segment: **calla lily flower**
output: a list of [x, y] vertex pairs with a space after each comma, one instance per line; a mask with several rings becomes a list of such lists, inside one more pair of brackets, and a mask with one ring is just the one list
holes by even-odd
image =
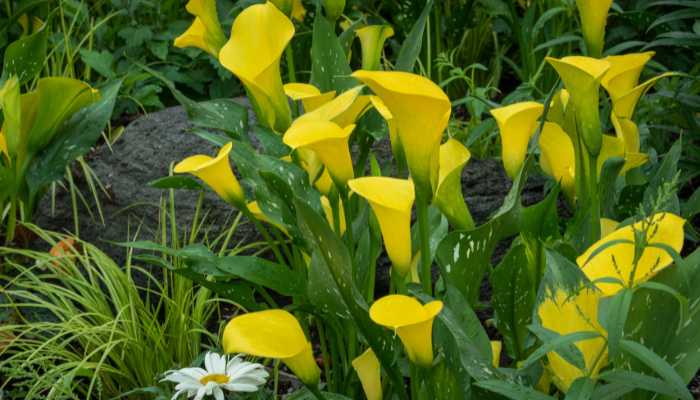
[[334, 182], [339, 188], [344, 187], [346, 182], [354, 177], [353, 166], [348, 143], [349, 138], [355, 126], [351, 124], [343, 129], [333, 122], [317, 120], [319, 121], [296, 121], [285, 134], [283, 138], [284, 143], [293, 149], [306, 148], [313, 150], [328, 170]]
[[320, 193], [327, 196], [330, 192], [333, 184], [332, 178], [328, 172], [328, 169], [323, 169], [323, 171], [318, 179], [315, 181], [314, 186], [318, 189]]
[[314, 151], [309, 148], [298, 148], [295, 153], [295, 158], [297, 162], [308, 174], [310, 183], [312, 183], [318, 178], [323, 169], [323, 164], [321, 160]]
[[356, 30], [355, 32], [361, 43], [362, 55], [362, 70], [380, 70], [382, 52], [383, 50], [385, 41], [394, 35], [394, 31], [392, 27], [388, 25], [370, 25]]
[[518, 175], [526, 156], [528, 143], [536, 129], [538, 120], [541, 116], [544, 108], [542, 104], [535, 102], [529, 101], [514, 104], [490, 110], [498, 125], [502, 144], [502, 158], [506, 172], [512, 180]]
[[310, 112], [315, 110], [321, 106], [327, 103], [335, 97], [335, 91], [330, 91], [322, 94], [319, 89], [310, 84], [300, 83], [288, 83], [283, 86], [286, 95], [290, 97], [293, 100], [301, 100], [305, 112]]
[[180, 162], [174, 168], [174, 173], [189, 173], [199, 178], [203, 181], [223, 199], [230, 204], [236, 207], [245, 207], [245, 196], [242, 187], [233, 173], [229, 161], [229, 154], [232, 149], [233, 143], [229, 142], [220, 149], [216, 157], [213, 158], [205, 155], [199, 155], [191, 156]]
[[368, 85], [375, 94], [380, 97], [396, 121], [398, 134], [412, 178], [420, 195], [431, 199], [437, 184], [439, 163], [439, 148], [443, 132], [447, 126], [451, 110], [450, 100], [440, 87], [427, 78], [410, 73], [395, 71], [361, 71], [354, 72], [352, 76]]
[[[641, 282], [647, 281], [673, 262], [673, 258], [663, 249], [647, 246], [655, 243], [668, 245], [679, 253], [683, 247], [684, 235], [683, 227], [686, 220], [674, 214], [664, 212], [655, 214], [648, 219], [618, 229], [596, 242], [577, 259], [577, 263], [588, 278], [595, 283], [605, 296], [613, 295], [624, 287], [629, 287]], [[637, 262], [636, 268], [634, 263], [635, 253], [635, 230], [639, 231], [644, 228], [646, 223], [650, 226], [646, 239], [647, 244]], [[596, 282], [597, 279], [612, 277], [620, 280], [621, 284]], [[599, 251], [601, 247], [611, 242], [625, 240], [627, 242], [615, 243]], [[591, 258], [594, 252], [598, 253]]]
[[[327, 220], [329, 225], [334, 228], [334, 219], [332, 207], [329, 200], [326, 196], [321, 196], [320, 200]], [[339, 235], [342, 236], [346, 229], [346, 223], [344, 211], [342, 204], [342, 200], [338, 199], [339, 203], [339, 226], [340, 230]]]
[[296, 19], [298, 21], [303, 21], [304, 18], [306, 14], [306, 10], [303, 5], [302, 0], [293, 0], [292, 13], [292, 18]]
[[447, 218], [451, 225], [458, 229], [474, 229], [474, 222], [464, 199], [462, 192], [462, 170], [471, 157], [469, 150], [461, 143], [458, 140], [450, 139], [440, 146], [440, 166], [437, 191], [434, 200], [435, 204]]
[[352, 191], [368, 201], [379, 223], [387, 253], [397, 271], [401, 276], [405, 276], [410, 270], [412, 258], [410, 227], [411, 211], [415, 197], [415, 190], [413, 182], [409, 180], [384, 177], [363, 177], [348, 181], [348, 185]]
[[259, 357], [280, 359], [303, 382], [308, 385], [316, 385], [320, 377], [320, 371], [314, 359], [311, 343], [307, 339], [298, 321], [291, 313], [281, 309], [273, 309], [249, 313], [236, 317], [229, 321], [224, 330], [222, 342], [223, 348], [226, 353], [243, 353]]
[[221, 64], [239, 78], [247, 90], [259, 120], [262, 124], [279, 132], [285, 131], [291, 123], [291, 112], [283, 87], [280, 72], [280, 57], [295, 33], [293, 24], [275, 5], [269, 3], [252, 5], [241, 12], [233, 22], [230, 39], [223, 47], [218, 55]]
[[398, 134], [397, 124], [391, 112], [382, 101], [380, 97], [374, 95], [370, 96], [370, 101], [375, 110], [380, 114], [387, 124], [392, 151], [395, 157], [404, 157], [403, 151]]
[[586, 370], [581, 370], [567, 361], [555, 352], [549, 352], [547, 356], [549, 363], [549, 371], [555, 384], [562, 392], [566, 392], [577, 378], [588, 375], [595, 378], [600, 370], [607, 362], [607, 346], [606, 339], [607, 333], [598, 321], [598, 306], [601, 295], [598, 291], [584, 288], [576, 295], [571, 297], [561, 290], [547, 296], [538, 309], [538, 314], [543, 327], [560, 335], [565, 335], [577, 332], [598, 332], [602, 336], [576, 342], [575, 345], [583, 356]]
[[181, 35], [175, 39], [174, 45], [179, 48], [192, 47], [198, 48], [217, 58], [220, 50], [224, 45], [226, 41], [225, 35], [221, 27], [218, 17], [215, 0], [190, 0], [186, 6], [186, 10], [191, 14], [195, 16], [195, 19], [190, 27]]
[[643, 53], [635, 53], [623, 55], [608, 56], [604, 60], [610, 63], [610, 68], [601, 80], [601, 85], [605, 88], [612, 98], [618, 98], [632, 89], [638, 84], [639, 78], [644, 67], [655, 53], [651, 51]]
[[317, 108], [311, 112], [307, 112], [296, 120], [295, 123], [303, 121], [314, 120], [330, 121], [335, 123], [341, 127], [345, 127], [356, 122], [364, 112], [366, 112], [370, 103], [370, 96], [360, 95], [363, 86], [358, 86], [341, 94], [332, 100]]
[[609, 10], [612, 4], [612, 0], [576, 0], [577, 5], [581, 20], [581, 28], [589, 55], [593, 57], [600, 57], [603, 53], [606, 23]]
[[580, 134], [587, 149], [591, 155], [598, 155], [602, 144], [602, 135], [599, 112], [599, 89], [601, 80], [610, 68], [610, 62], [587, 57], [577, 56], [571, 56], [558, 59], [549, 57], [545, 59], [555, 68], [570, 96], [570, 102], [574, 107], [574, 111], [581, 130]]
[[383, 396], [381, 382], [381, 373], [380, 362], [371, 348], [368, 349], [352, 361], [352, 365], [359, 378], [367, 400], [382, 400]]
[[498, 368], [500, 365], [500, 358], [502, 350], [502, 342], [500, 341], [490, 341], [491, 346], [492, 360], [492, 364], [494, 368]]
[[443, 308], [443, 304], [439, 299], [423, 305], [415, 298], [403, 295], [388, 295], [374, 302], [369, 311], [370, 317], [375, 323], [394, 330], [401, 340], [410, 360], [417, 365], [426, 368], [431, 366], [433, 361], [432, 336], [433, 321]]

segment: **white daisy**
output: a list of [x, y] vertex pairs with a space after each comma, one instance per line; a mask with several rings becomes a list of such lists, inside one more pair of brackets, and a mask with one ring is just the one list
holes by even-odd
[[162, 381], [168, 381], [176, 383], [175, 392], [171, 400], [175, 400], [183, 393], [189, 398], [194, 396], [194, 400], [201, 400], [206, 396], [212, 396], [217, 400], [224, 400], [224, 390], [235, 392], [256, 392], [259, 386], [265, 384], [269, 374], [261, 364], [244, 361], [240, 354], [227, 361], [227, 357], [209, 351], [205, 357], [204, 363], [205, 368], [185, 368], [178, 370], [167, 371]]

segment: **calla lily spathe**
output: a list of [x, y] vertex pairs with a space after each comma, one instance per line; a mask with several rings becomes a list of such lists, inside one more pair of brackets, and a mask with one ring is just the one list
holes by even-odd
[[527, 154], [527, 148], [529, 141], [536, 129], [538, 120], [541, 116], [544, 108], [542, 104], [536, 102], [528, 101], [514, 104], [494, 109], [490, 111], [498, 125], [502, 146], [502, 159], [506, 172], [511, 179], [515, 179], [521, 168]]
[[314, 186], [318, 189], [320, 193], [327, 196], [330, 192], [333, 185], [332, 179], [327, 169], [324, 168], [321, 174], [318, 179], [314, 182]]
[[233, 143], [229, 142], [220, 149], [216, 157], [212, 157], [204, 155], [197, 155], [191, 156], [180, 162], [174, 168], [174, 173], [189, 173], [199, 178], [203, 181], [223, 199], [230, 204], [236, 207], [246, 207], [245, 200], [245, 196], [242, 187], [233, 173], [229, 161], [229, 154], [233, 147]]
[[[335, 223], [333, 214], [333, 210], [329, 200], [326, 196], [321, 196], [320, 201], [325, 215], [329, 225], [335, 230]], [[339, 229], [340, 230], [339, 235], [342, 236], [346, 229], [346, 221], [344, 211], [342, 204], [342, 200], [338, 199], [339, 203], [338, 219]]]
[[175, 39], [174, 44], [178, 48], [193, 47], [198, 48], [217, 58], [220, 50], [224, 45], [226, 41], [225, 35], [220, 24], [216, 7], [216, 0], [190, 0], [186, 6], [186, 10], [191, 14], [195, 16], [195, 19], [190, 27], [181, 35]]
[[389, 25], [369, 25], [356, 30], [355, 32], [361, 43], [362, 55], [362, 70], [379, 70], [381, 65], [381, 59], [384, 46], [386, 40], [394, 35], [394, 29]]
[[296, 119], [295, 123], [303, 121], [314, 120], [331, 121], [343, 128], [356, 122], [368, 108], [370, 101], [370, 97], [365, 95], [360, 95], [363, 86], [358, 86], [344, 92], [326, 103], [310, 112], [308, 112]]
[[358, 376], [367, 400], [382, 400], [383, 396], [381, 382], [381, 371], [380, 362], [371, 348], [368, 349], [352, 361], [352, 365]]
[[492, 366], [497, 369], [500, 365], [500, 360], [502, 349], [503, 346], [501, 341], [490, 341], [492, 358]]
[[437, 299], [424, 305], [412, 297], [397, 294], [383, 297], [373, 303], [369, 311], [370, 317], [375, 323], [394, 330], [401, 340], [408, 356], [411, 361], [421, 367], [427, 368], [431, 366], [433, 361], [432, 336], [433, 321], [443, 308], [443, 303]]
[[[583, 272], [602, 292], [606, 296], [613, 295], [624, 287], [629, 287], [648, 280], [673, 262], [673, 258], [664, 249], [648, 246], [655, 243], [668, 245], [676, 251], [680, 253], [683, 246], [684, 236], [684, 219], [674, 214], [665, 212], [656, 214], [650, 217], [647, 222], [651, 224], [646, 239], [647, 244], [640, 256], [635, 267], [634, 263], [635, 251], [635, 230], [641, 230], [646, 222], [642, 221], [617, 229], [592, 245], [589, 249], [576, 259]], [[621, 284], [596, 282], [596, 280], [610, 277], [619, 279]], [[609, 242], [621, 240], [626, 242], [612, 244], [602, 250], [598, 250]]]
[[412, 181], [408, 180], [385, 177], [363, 177], [348, 181], [348, 185], [352, 191], [368, 201], [379, 223], [387, 253], [397, 272], [404, 277], [410, 270], [412, 255], [410, 227], [411, 211], [415, 198], [415, 189]]
[[611, 0], [576, 0], [581, 22], [581, 28], [589, 55], [593, 57], [601, 57], [604, 47], [605, 30], [608, 13], [613, 1]]
[[352, 76], [366, 84], [383, 102], [389, 110], [396, 122], [398, 134], [412, 178], [416, 185], [418, 194], [426, 198], [431, 198], [437, 185], [439, 162], [439, 148], [443, 132], [447, 126], [451, 110], [450, 100], [440, 87], [428, 79], [414, 74], [396, 71], [361, 71], [354, 72]]
[[600, 369], [607, 363], [607, 346], [606, 339], [607, 333], [598, 321], [598, 306], [601, 296], [600, 292], [585, 288], [573, 297], [561, 290], [557, 290], [554, 294], [549, 294], [538, 308], [538, 315], [544, 328], [562, 335], [571, 334], [577, 332], [597, 332], [602, 336], [576, 342], [575, 345], [583, 356], [585, 370], [581, 370], [567, 361], [554, 351], [548, 353], [549, 371], [555, 384], [562, 392], [566, 392], [577, 378], [588, 375], [595, 379]]
[[351, 125], [342, 128], [333, 122], [320, 120], [309, 120], [305, 121], [296, 121], [283, 136], [283, 142], [293, 149], [304, 148], [312, 149], [327, 169], [335, 184], [340, 188], [344, 187], [346, 182], [354, 177], [353, 166], [348, 143], [349, 138], [355, 126]]
[[438, 185], [434, 200], [435, 204], [447, 218], [451, 225], [457, 229], [474, 229], [474, 222], [464, 199], [462, 191], [462, 182], [461, 178], [463, 169], [471, 157], [469, 150], [459, 141], [451, 138], [445, 143], [440, 146], [440, 165], [438, 181]]
[[638, 84], [639, 78], [644, 67], [655, 53], [652, 51], [643, 53], [634, 53], [623, 55], [608, 56], [604, 60], [610, 64], [610, 68], [602, 78], [601, 84], [609, 94], [612, 99], [617, 98], [628, 92]]
[[247, 90], [254, 107], [260, 123], [279, 132], [284, 132], [291, 124], [291, 112], [283, 87], [280, 72], [280, 58], [295, 32], [292, 22], [272, 3], [253, 5], [242, 11], [234, 20], [229, 41], [224, 45], [219, 54], [221, 64], [239, 78]]
[[223, 333], [222, 343], [225, 353], [243, 353], [259, 357], [272, 358], [278, 359], [285, 363], [294, 374], [303, 382], [308, 385], [316, 385], [320, 377], [320, 371], [314, 359], [311, 343], [307, 339], [298, 321], [291, 313], [281, 309], [272, 309], [263, 311], [249, 313], [233, 318], [226, 326]]
[[332, 91], [321, 93], [319, 89], [310, 84], [300, 83], [288, 83], [283, 86], [286, 95], [290, 97], [293, 100], [300, 100], [304, 108], [304, 112], [309, 112], [313, 111], [332, 100], [335, 96], [336, 91]]

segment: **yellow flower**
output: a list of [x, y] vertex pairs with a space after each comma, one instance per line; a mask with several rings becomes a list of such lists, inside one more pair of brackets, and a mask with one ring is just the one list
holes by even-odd
[[598, 304], [601, 297], [600, 292], [585, 288], [574, 296], [570, 297], [564, 291], [558, 290], [553, 294], [549, 294], [538, 308], [538, 314], [543, 327], [560, 335], [565, 335], [583, 331], [588, 332], [592, 331], [599, 333], [603, 336], [579, 341], [574, 344], [582, 354], [586, 370], [581, 370], [564, 359], [555, 352], [549, 352], [547, 356], [549, 363], [549, 371], [552, 375], [553, 381], [562, 392], [566, 392], [575, 379], [589, 375], [595, 379], [599, 371], [607, 362], [607, 346], [606, 339], [607, 333], [598, 321]]
[[577, 6], [579, 11], [581, 22], [581, 28], [589, 55], [593, 57], [599, 57], [602, 55], [604, 46], [605, 30], [608, 12], [612, 4], [612, 0], [576, 0]]
[[528, 143], [537, 128], [537, 122], [542, 114], [544, 108], [542, 104], [536, 102], [528, 101], [514, 104], [490, 110], [498, 125], [502, 144], [502, 158], [506, 172], [512, 180], [518, 175], [526, 156]]
[[0, 130], [0, 153], [5, 155], [8, 159], [9, 161], [9, 157], [10, 157], [5, 136], [1, 129]]
[[549, 57], [545, 59], [555, 68], [570, 96], [569, 104], [573, 104], [576, 118], [581, 129], [580, 134], [589, 153], [595, 156], [599, 154], [602, 140], [602, 135], [599, 112], [599, 89], [601, 80], [611, 66], [609, 62], [588, 57], [576, 56], [571, 56], [558, 59]]
[[272, 309], [263, 311], [250, 313], [238, 316], [229, 321], [224, 330], [222, 342], [223, 348], [226, 353], [243, 353], [259, 357], [272, 358], [278, 359], [285, 363], [294, 374], [307, 385], [314, 385], [318, 383], [320, 376], [320, 371], [314, 359], [311, 343], [307, 339], [299, 323], [293, 315], [283, 309]]
[[226, 41], [224, 33], [219, 22], [218, 17], [215, 0], [190, 0], [186, 6], [186, 10], [191, 14], [195, 16], [195, 19], [190, 27], [181, 35], [175, 39], [174, 44], [178, 48], [193, 47], [198, 48], [218, 58], [219, 52]]
[[607, 91], [612, 99], [617, 98], [634, 88], [638, 83], [642, 71], [647, 62], [656, 54], [652, 51], [643, 53], [635, 53], [623, 55], [608, 56], [604, 60], [610, 63], [610, 68], [601, 80], [601, 84]]
[[304, 112], [310, 112], [315, 110], [321, 106], [327, 103], [335, 97], [335, 91], [330, 91], [322, 94], [319, 89], [310, 84], [298, 83], [288, 83], [283, 86], [286, 95], [295, 100], [301, 100], [304, 108]]
[[[647, 233], [646, 240], [647, 244], [666, 244], [679, 253], [682, 249], [684, 238], [683, 226], [686, 220], [676, 215], [664, 212], [655, 214], [648, 219], [618, 229], [596, 242], [576, 260], [587, 278], [596, 284], [605, 296], [615, 295], [623, 286], [627, 287], [648, 280], [672, 263], [673, 259], [664, 249], [646, 246], [643, 250], [635, 268], [634, 264], [635, 250], [635, 230], [642, 230], [646, 224], [650, 227]], [[621, 279], [621, 284], [611, 283], [596, 283], [596, 280], [610, 277]], [[591, 255], [608, 242], [625, 240], [631, 243], [616, 243], [600, 251], [591, 259]]]
[[315, 181], [314, 186], [318, 189], [320, 193], [327, 196], [330, 192], [333, 184], [332, 178], [328, 172], [328, 169], [324, 169], [319, 178]]
[[221, 64], [239, 78], [247, 90], [256, 112], [261, 123], [279, 132], [285, 131], [291, 122], [291, 112], [283, 87], [280, 72], [280, 57], [295, 33], [293, 23], [271, 3], [253, 5], [242, 11], [233, 22], [230, 39], [223, 47], [218, 55]]
[[502, 342], [500, 341], [490, 341], [491, 346], [492, 358], [492, 364], [494, 368], [498, 368], [500, 365], [500, 358], [502, 350]]
[[439, 161], [439, 148], [443, 132], [447, 126], [451, 110], [450, 100], [440, 87], [428, 79], [411, 73], [392, 71], [361, 71], [354, 72], [352, 76], [368, 85], [375, 94], [380, 97], [396, 121], [398, 134], [412, 178], [416, 184], [419, 195], [430, 199], [437, 184]]
[[461, 143], [458, 140], [450, 139], [440, 146], [440, 164], [438, 181], [438, 185], [434, 200], [435, 204], [447, 218], [452, 226], [458, 229], [470, 229], [474, 228], [474, 222], [466, 204], [462, 192], [462, 170], [471, 157], [469, 150]]
[[352, 361], [352, 365], [356, 372], [359, 378], [367, 400], [382, 400], [383, 396], [381, 382], [381, 370], [379, 361], [372, 349], [368, 348], [364, 353], [357, 357]]
[[313, 183], [319, 176], [323, 169], [323, 164], [321, 160], [314, 151], [309, 148], [298, 148], [295, 153], [295, 158], [300, 166], [306, 171], [309, 176], [310, 183]]
[[[329, 225], [334, 228], [334, 220], [332, 207], [329, 200], [326, 196], [321, 196], [320, 200], [327, 220]], [[338, 199], [339, 203], [339, 225], [340, 231], [339, 235], [343, 235], [346, 229], [346, 224], [344, 210], [342, 204], [342, 200]]]
[[348, 181], [348, 185], [352, 191], [368, 201], [379, 223], [387, 253], [398, 273], [402, 276], [409, 272], [411, 266], [412, 254], [410, 227], [411, 211], [415, 197], [415, 191], [413, 182], [409, 180], [384, 177], [363, 177]]
[[295, 123], [303, 121], [314, 120], [332, 121], [341, 127], [345, 127], [356, 122], [360, 117], [368, 108], [370, 101], [370, 96], [360, 95], [363, 86], [358, 86], [343, 93], [310, 112], [307, 112], [296, 120]]
[[573, 144], [569, 136], [558, 124], [551, 122], [545, 122], [539, 140], [539, 144], [541, 152], [540, 159], [540, 164], [544, 172], [560, 183], [562, 189], [569, 199], [573, 200], [575, 196], [575, 152]]
[[191, 156], [180, 162], [174, 168], [174, 173], [189, 173], [199, 178], [203, 181], [223, 199], [230, 204], [239, 207], [245, 207], [245, 196], [243, 190], [233, 172], [229, 162], [229, 154], [232, 149], [233, 143], [229, 142], [221, 148], [215, 158], [204, 155], [197, 155]]
[[417, 365], [426, 368], [431, 366], [433, 361], [432, 336], [433, 321], [443, 308], [443, 304], [439, 299], [423, 305], [415, 298], [403, 295], [389, 295], [379, 299], [372, 304], [369, 311], [370, 317], [375, 323], [394, 330], [401, 340], [410, 360]]
[[292, 11], [292, 12], [291, 16], [298, 21], [303, 21], [304, 18], [306, 14], [306, 10], [303, 5], [302, 0], [293, 0]]
[[385, 41], [394, 35], [394, 31], [392, 27], [388, 25], [370, 25], [356, 30], [355, 32], [361, 43], [362, 55], [362, 70], [376, 70], [380, 69], [381, 59]]
[[310, 120], [308, 121], [296, 121], [283, 136], [283, 142], [293, 149], [306, 148], [313, 150], [328, 170], [335, 184], [340, 188], [344, 187], [345, 183], [354, 177], [353, 166], [348, 143], [349, 138], [355, 126], [351, 125], [343, 128], [332, 122], [319, 120]]

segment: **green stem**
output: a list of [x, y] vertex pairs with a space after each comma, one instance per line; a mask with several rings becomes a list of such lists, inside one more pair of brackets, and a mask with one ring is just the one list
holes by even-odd
[[280, 252], [276, 242], [272, 238], [264, 226], [252, 214], [244, 205], [238, 209], [252, 222], [253, 222], [257, 230], [261, 233], [263, 237], [270, 247], [278, 262], [283, 265], [288, 265]]
[[597, 163], [597, 157], [584, 151], [584, 157], [585, 179], [587, 204], [590, 211], [591, 221], [589, 235], [586, 245], [590, 245], [600, 239], [600, 200], [598, 180]]
[[279, 379], [279, 368], [280, 362], [279, 360], [275, 360], [273, 369], [274, 383], [273, 387], [274, 399], [278, 399]]
[[411, 395], [411, 399], [418, 400], [420, 395], [420, 389], [419, 374], [417, 368], [414, 364], [410, 363], [409, 364], [410, 383]]
[[331, 376], [330, 365], [330, 360], [328, 350], [327, 341], [323, 325], [322, 320], [318, 319], [316, 323], [321, 348], [324, 367], [324, 372], [326, 383], [328, 384], [331, 391], [335, 391], [334, 383], [335, 383]]
[[17, 215], [17, 199], [13, 197], [10, 201], [10, 208], [8, 216], [7, 232], [6, 239], [6, 244], [10, 244], [14, 241], [14, 237], [16, 228]]
[[295, 67], [294, 55], [293, 50], [291, 43], [286, 47], [285, 51], [285, 55], [287, 63], [288, 73], [288, 79], [290, 83], [297, 82]]
[[417, 216], [419, 228], [421, 267], [420, 273], [425, 293], [432, 296], [432, 279], [430, 253], [429, 243], [428, 210], [428, 203], [426, 197], [422, 196], [418, 196], [417, 201]]
[[354, 241], [352, 225], [353, 220], [352, 215], [352, 210], [350, 206], [350, 203], [348, 191], [344, 189], [341, 194], [342, 203], [344, 214], [346, 226], [345, 232], [348, 246], [350, 253], [352, 259], [354, 259]]

